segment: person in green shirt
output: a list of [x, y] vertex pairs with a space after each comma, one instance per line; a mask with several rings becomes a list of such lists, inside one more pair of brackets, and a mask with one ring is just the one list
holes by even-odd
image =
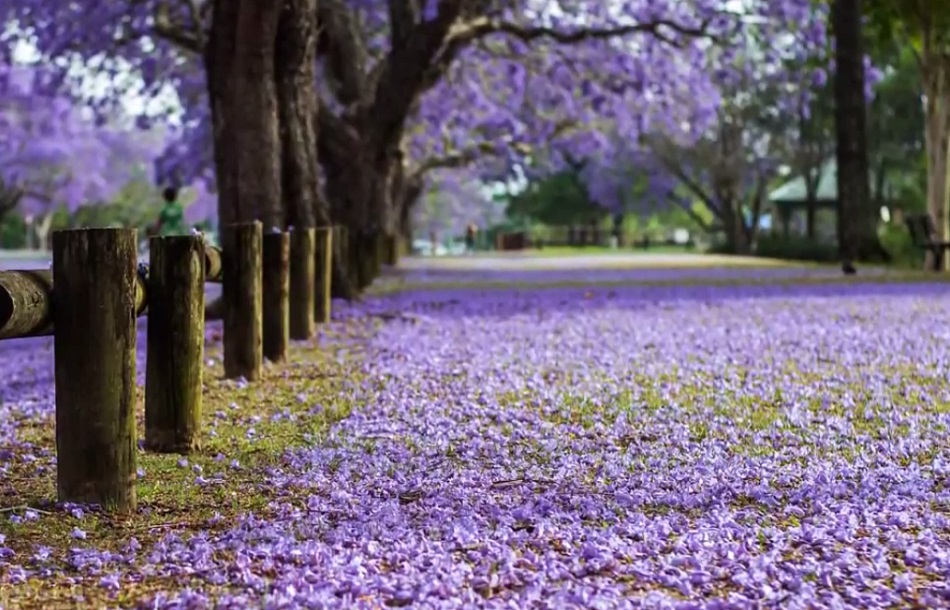
[[178, 201], [178, 190], [173, 187], [166, 187], [163, 192], [163, 196], [165, 203], [160, 213], [156, 227], [156, 233], [160, 235], [174, 235], [187, 234], [188, 232], [184, 222], [184, 212], [183, 207]]

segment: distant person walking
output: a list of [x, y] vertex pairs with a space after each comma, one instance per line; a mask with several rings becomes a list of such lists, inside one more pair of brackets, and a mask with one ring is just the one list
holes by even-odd
[[476, 241], [478, 229], [474, 223], [467, 225], [465, 242], [466, 244], [466, 251], [469, 253], [473, 253], [475, 250]]
[[165, 203], [160, 213], [155, 228], [155, 234], [160, 235], [175, 235], [188, 234], [189, 230], [185, 227], [183, 206], [178, 201], [178, 189], [173, 187], [168, 187], [163, 190], [163, 198]]

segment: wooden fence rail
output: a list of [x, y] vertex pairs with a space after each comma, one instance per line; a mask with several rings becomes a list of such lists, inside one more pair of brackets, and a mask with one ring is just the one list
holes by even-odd
[[[206, 245], [200, 234], [151, 238], [149, 265], [137, 263], [136, 229], [80, 229], [54, 232], [52, 270], [0, 271], [0, 340], [53, 335], [57, 460], [57, 494], [60, 500], [100, 504], [106, 509], [124, 512], [135, 510], [135, 383], [136, 317], [148, 316], [145, 397], [145, 450], [185, 454], [200, 448], [203, 354], [205, 335], [205, 283], [222, 282], [224, 295], [224, 364], [227, 377], [260, 378], [263, 343], [268, 344], [268, 359], [283, 360], [291, 327], [294, 339], [306, 339], [316, 330], [313, 321], [328, 322], [333, 229], [306, 230], [296, 237], [280, 232], [264, 236], [259, 222], [224, 227], [222, 249]], [[314, 292], [302, 296], [292, 327], [287, 287]], [[295, 242], [308, 259], [294, 273], [286, 255]], [[263, 284], [271, 288], [264, 300]]]

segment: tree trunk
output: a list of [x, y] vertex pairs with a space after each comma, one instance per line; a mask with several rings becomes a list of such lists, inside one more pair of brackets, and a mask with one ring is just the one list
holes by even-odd
[[212, 138], [216, 183], [218, 194], [218, 215], [219, 227], [225, 227], [236, 222], [239, 215], [236, 207], [237, 199], [228, 150], [231, 145], [229, 136], [233, 128], [229, 119], [228, 103], [231, 98], [228, 86], [234, 52], [239, 4], [237, 0], [213, 0], [213, 15], [208, 42], [205, 49], [204, 62], [212, 125]]
[[[362, 292], [376, 277], [375, 257], [378, 251], [377, 245], [386, 228], [388, 218], [391, 213], [391, 206], [388, 194], [388, 173], [392, 166], [385, 160], [374, 164], [359, 166], [351, 163], [349, 168], [334, 177], [334, 186], [332, 200], [336, 208], [342, 196], [349, 206], [339, 213], [343, 215], [341, 219], [350, 231], [350, 247], [348, 252], [346, 269], [348, 280]], [[328, 195], [331, 191], [329, 175], [328, 177]], [[368, 156], [364, 153], [358, 157], [362, 160]]]
[[42, 219], [38, 222], [34, 221], [34, 230], [36, 234], [37, 242], [37, 250], [44, 251], [48, 250], [49, 241], [49, 237], [53, 219], [53, 213], [49, 213], [42, 216]]
[[737, 206], [734, 201], [728, 200], [723, 200], [721, 204], [722, 213], [721, 218], [725, 235], [727, 248], [730, 253], [738, 255], [745, 255], [749, 253], [749, 244], [747, 240], [746, 231], [743, 220], [741, 217], [741, 210], [737, 210]]
[[219, 195], [219, 224], [225, 226], [237, 222], [261, 221], [266, 229], [282, 227], [280, 155], [281, 149], [274, 68], [276, 38], [282, 5], [266, 0], [216, 0], [209, 44], [205, 56], [209, 94], [212, 111], [216, 173]]
[[282, 186], [287, 223], [292, 229], [290, 260], [291, 291], [289, 296], [291, 317], [290, 336], [294, 339], [306, 339], [313, 333], [313, 231], [316, 226], [329, 224], [329, 213], [320, 205], [317, 169], [317, 134], [316, 119], [318, 108], [314, 84], [315, 78], [317, 25], [316, 20], [317, 0], [286, 0], [279, 24], [275, 64], [282, 145]]
[[405, 181], [402, 191], [399, 195], [398, 202], [398, 227], [399, 237], [402, 242], [401, 249], [404, 252], [411, 252], [412, 232], [412, 222], [411, 220], [412, 210], [419, 200], [425, 185], [423, 178], [419, 175], [415, 175]]
[[816, 240], [816, 225], [818, 201], [818, 189], [821, 175], [815, 176], [810, 172], [805, 176], [806, 198], [806, 236], [808, 240]]
[[751, 251], [752, 247], [756, 242], [758, 234], [763, 203], [767, 196], [768, 180], [768, 176], [764, 175], [759, 175], [756, 180], [755, 190], [752, 195], [750, 221], [747, 226], [740, 212], [739, 216], [740, 222], [744, 232], [744, 241], [747, 251]]
[[[921, 68], [926, 99], [925, 108], [925, 146], [927, 162], [927, 209], [932, 218], [938, 235], [933, 236], [940, 241], [950, 241], [950, 217], [947, 210], [950, 195], [948, 177], [950, 158], [950, 102], [947, 98], [950, 94], [950, 74], [941, 57], [933, 51], [925, 55]], [[945, 270], [950, 268], [950, 257], [945, 256], [943, 262]], [[927, 268], [932, 268], [931, 254], [928, 253]]]
[[318, 107], [314, 85], [315, 77], [314, 73], [316, 46], [316, 0], [286, 0], [280, 18], [277, 39], [275, 70], [280, 123], [282, 192], [287, 225], [297, 228], [308, 229], [329, 223], [329, 214], [320, 204], [318, 196], [316, 115]]
[[[352, 131], [339, 128], [335, 130], [323, 129], [317, 141], [320, 163], [324, 171], [325, 181], [325, 192], [329, 201], [329, 212], [334, 225], [345, 227], [351, 234], [351, 240], [363, 223], [365, 203], [368, 198], [366, 183], [373, 179], [368, 168], [365, 177], [361, 171], [363, 164], [363, 157], [358, 141], [345, 136], [352, 136]], [[354, 266], [353, 251], [347, 239], [334, 240], [332, 291], [334, 297], [350, 300], [356, 298], [361, 289], [358, 274]]]
[[862, 36], [862, 0], [835, 0], [832, 9], [832, 23], [836, 44], [836, 72], [834, 77], [838, 183], [838, 228], [840, 257], [843, 265], [849, 264], [881, 247], [876, 234], [876, 216], [870, 196], [866, 116], [864, 55]]

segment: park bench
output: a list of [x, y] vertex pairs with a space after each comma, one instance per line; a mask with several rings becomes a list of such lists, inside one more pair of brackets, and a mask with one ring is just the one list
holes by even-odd
[[932, 253], [933, 263], [932, 271], [940, 271], [943, 267], [943, 260], [944, 254], [950, 247], [950, 242], [937, 241], [935, 237], [937, 233], [932, 219], [929, 214], [919, 214], [917, 215], [909, 215], [905, 218], [905, 222], [915, 247]]

